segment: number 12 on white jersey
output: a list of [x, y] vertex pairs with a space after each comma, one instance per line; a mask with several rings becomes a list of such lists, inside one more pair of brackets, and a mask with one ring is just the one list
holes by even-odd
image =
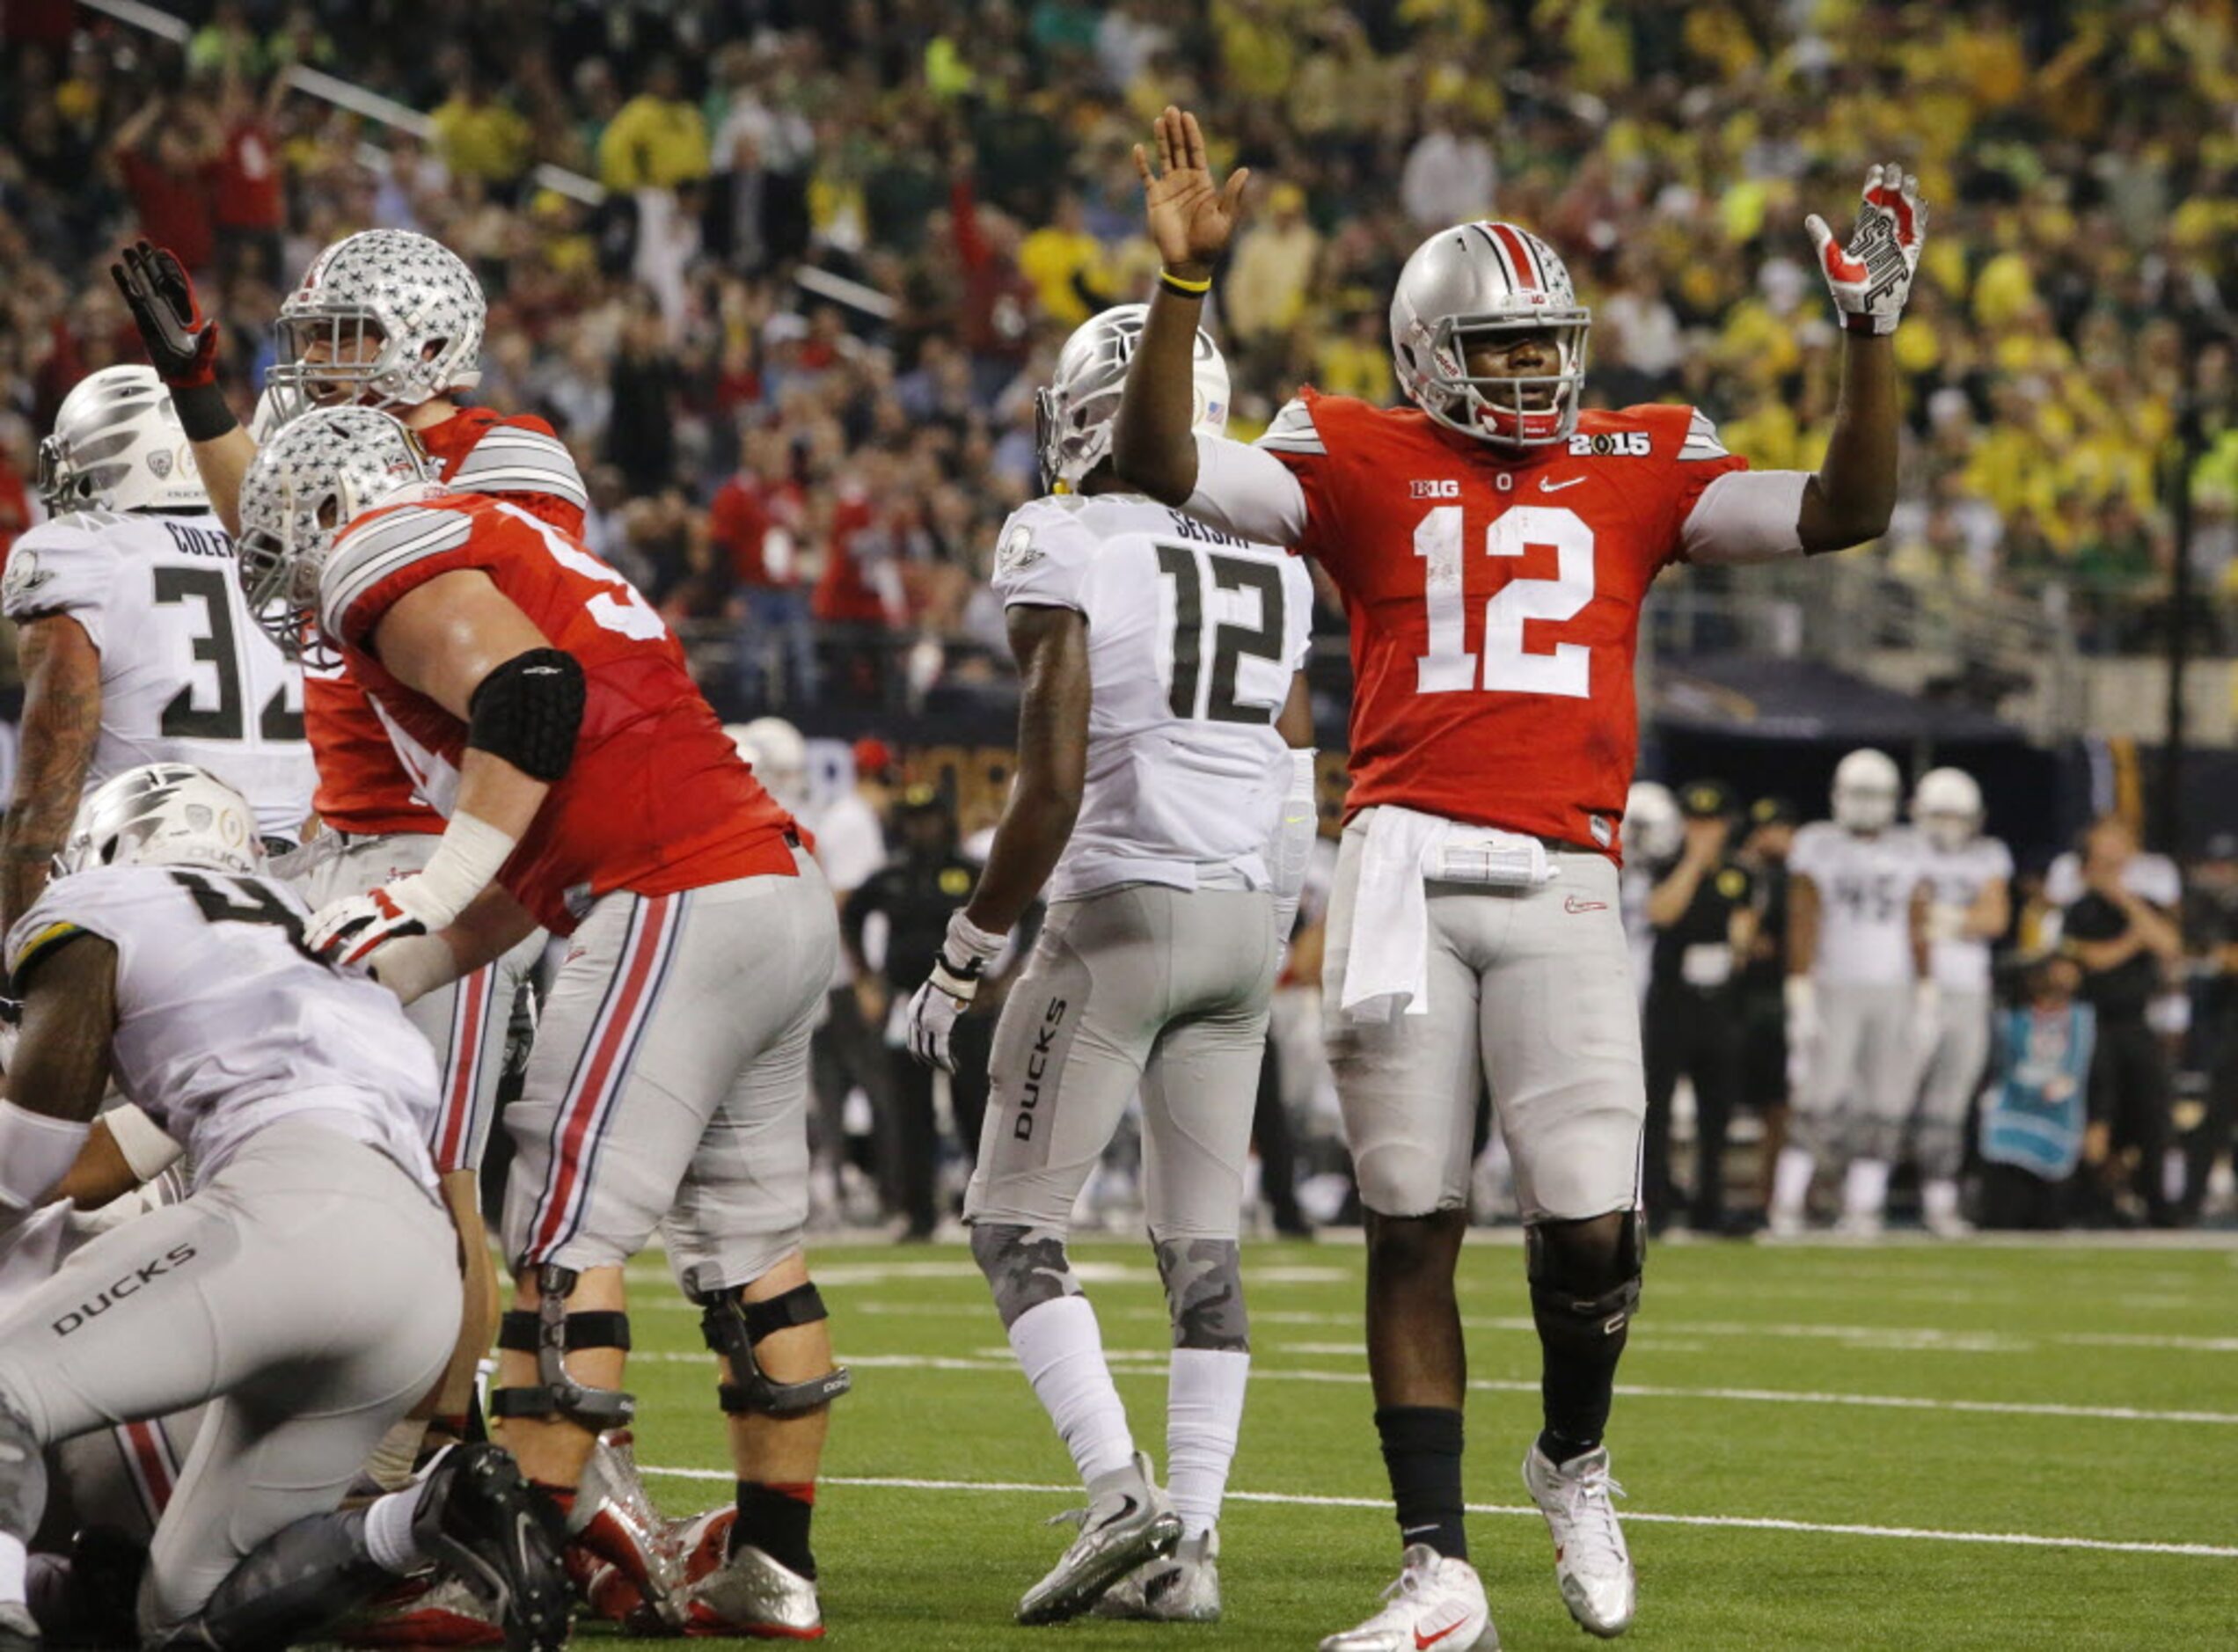
[[1558, 555], [1555, 578], [1512, 578], [1486, 603], [1482, 662], [1464, 646], [1466, 618], [1462, 506], [1447, 504], [1429, 510], [1413, 534], [1414, 554], [1424, 560], [1429, 650], [1417, 657], [1419, 692], [1443, 693], [1471, 689], [1589, 698], [1591, 649], [1583, 644], [1558, 643], [1549, 654], [1525, 651], [1525, 623], [1568, 621], [1582, 612], [1595, 595], [1595, 545], [1593, 530], [1568, 508], [1514, 505], [1487, 525], [1485, 553], [1496, 557], [1521, 557], [1530, 545], [1552, 545]]

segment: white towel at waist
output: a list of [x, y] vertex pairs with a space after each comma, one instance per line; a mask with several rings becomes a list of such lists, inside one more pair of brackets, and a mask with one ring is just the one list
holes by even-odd
[[1401, 807], [1385, 805], [1374, 809], [1369, 820], [1353, 906], [1351, 932], [1340, 1007], [1345, 1019], [1355, 1023], [1386, 1023], [1394, 1013], [1427, 1014], [1429, 924], [1427, 881], [1432, 879], [1516, 889], [1539, 887], [1559, 875], [1559, 866], [1537, 838], [1499, 830], [1466, 825]]

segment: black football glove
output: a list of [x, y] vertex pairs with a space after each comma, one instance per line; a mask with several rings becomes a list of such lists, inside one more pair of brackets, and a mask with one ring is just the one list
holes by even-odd
[[167, 385], [175, 391], [215, 385], [219, 331], [216, 318], [202, 313], [187, 274], [172, 252], [142, 240], [122, 252], [120, 262], [111, 265], [111, 274], [132, 313], [153, 366]]

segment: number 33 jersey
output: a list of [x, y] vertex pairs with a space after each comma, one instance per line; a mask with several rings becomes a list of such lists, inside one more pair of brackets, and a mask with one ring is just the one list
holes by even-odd
[[84, 785], [87, 792], [124, 770], [158, 761], [202, 766], [242, 793], [252, 807], [260, 832], [293, 842], [308, 814], [314, 777], [304, 723], [304, 689], [300, 674], [252, 621], [238, 587], [230, 537], [213, 515], [87, 510], [41, 523], [16, 540], [0, 588], [0, 610], [17, 623], [65, 614], [81, 626], [100, 655], [100, 727]]
[[429, 1043], [413, 1034], [394, 996], [361, 971], [341, 971], [311, 955], [303, 941], [308, 909], [278, 880], [184, 866], [101, 866], [52, 881], [6, 939], [6, 965], [17, 983], [44, 956], [89, 934], [114, 946], [117, 1025], [111, 1048], [118, 1086], [191, 1155], [199, 1186], [258, 1129], [299, 1114], [381, 1149], [431, 1190], [435, 1179], [423, 1143], [436, 1105], [438, 1078]]
[[1247, 544], [1137, 495], [1055, 496], [1025, 505], [1005, 523], [993, 581], [1006, 606], [1068, 607], [1086, 618], [1091, 697], [1086, 784], [1078, 822], [1048, 888], [1050, 899], [1075, 897], [1127, 881], [1194, 889], [1203, 870], [1238, 871], [1257, 889], [1271, 886], [1262, 852], [1275, 829], [1290, 775], [1286, 742], [1274, 727], [1309, 647], [1313, 588], [1303, 566], [1278, 548]]
[[586, 704], [572, 763], [502, 871], [500, 881], [555, 934], [570, 934], [596, 898], [618, 888], [657, 895], [764, 874], [794, 875], [792, 819], [757, 782], [690, 676], [680, 644], [629, 581], [568, 535], [511, 503], [475, 495], [437, 493], [424, 501], [385, 507], [358, 518], [338, 537], [321, 571], [320, 625], [373, 704], [418, 792], [447, 817], [454, 806], [468, 727], [433, 700], [404, 685], [384, 669], [369, 645], [383, 616], [410, 591], [447, 573], [479, 570], [558, 647], [574, 656], [586, 678]]
[[1444, 429], [1414, 409], [1393, 411], [1304, 389], [1258, 443], [1292, 471], [1306, 495], [1306, 530], [1293, 549], [1320, 562], [1346, 601], [1354, 674], [1349, 808], [1393, 803], [1460, 822], [1532, 834], [1614, 854], [1637, 747], [1634, 663], [1641, 603], [1657, 572], [1681, 555], [1681, 531], [1696, 501], [1716, 477], [1747, 466], [1719, 444], [1709, 421], [1688, 407], [1657, 406], [1581, 414], [1576, 435], [1542, 449], [1508, 450]]

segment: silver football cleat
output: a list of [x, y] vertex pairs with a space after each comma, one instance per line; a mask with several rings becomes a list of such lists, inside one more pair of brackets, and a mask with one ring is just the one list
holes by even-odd
[[1181, 1521], [1165, 1494], [1153, 1483], [1148, 1458], [1138, 1451], [1126, 1468], [1103, 1475], [1089, 1485], [1089, 1507], [1055, 1517], [1050, 1524], [1077, 1521], [1079, 1531], [1057, 1565], [1021, 1598], [1015, 1616], [1022, 1625], [1063, 1622], [1089, 1611], [1109, 1588], [1136, 1568], [1172, 1553], [1181, 1536]]
[[751, 1636], [817, 1637], [824, 1632], [815, 1583], [791, 1570], [753, 1545], [744, 1545], [731, 1554], [723, 1566], [688, 1587], [684, 1598], [684, 1633], [699, 1636], [741, 1634]]
[[1629, 1627], [1636, 1609], [1636, 1579], [1613, 1500], [1623, 1491], [1610, 1475], [1608, 1451], [1603, 1446], [1557, 1466], [1533, 1442], [1522, 1464], [1524, 1483], [1546, 1519], [1554, 1542], [1559, 1588], [1574, 1619], [1588, 1633], [1608, 1639], [1621, 1634]]
[[1096, 1604], [1093, 1613], [1099, 1618], [1159, 1621], [1217, 1622], [1222, 1615], [1218, 1563], [1219, 1547], [1217, 1531], [1208, 1531], [1196, 1539], [1182, 1539], [1170, 1557], [1151, 1561], [1134, 1569], [1110, 1588]]

